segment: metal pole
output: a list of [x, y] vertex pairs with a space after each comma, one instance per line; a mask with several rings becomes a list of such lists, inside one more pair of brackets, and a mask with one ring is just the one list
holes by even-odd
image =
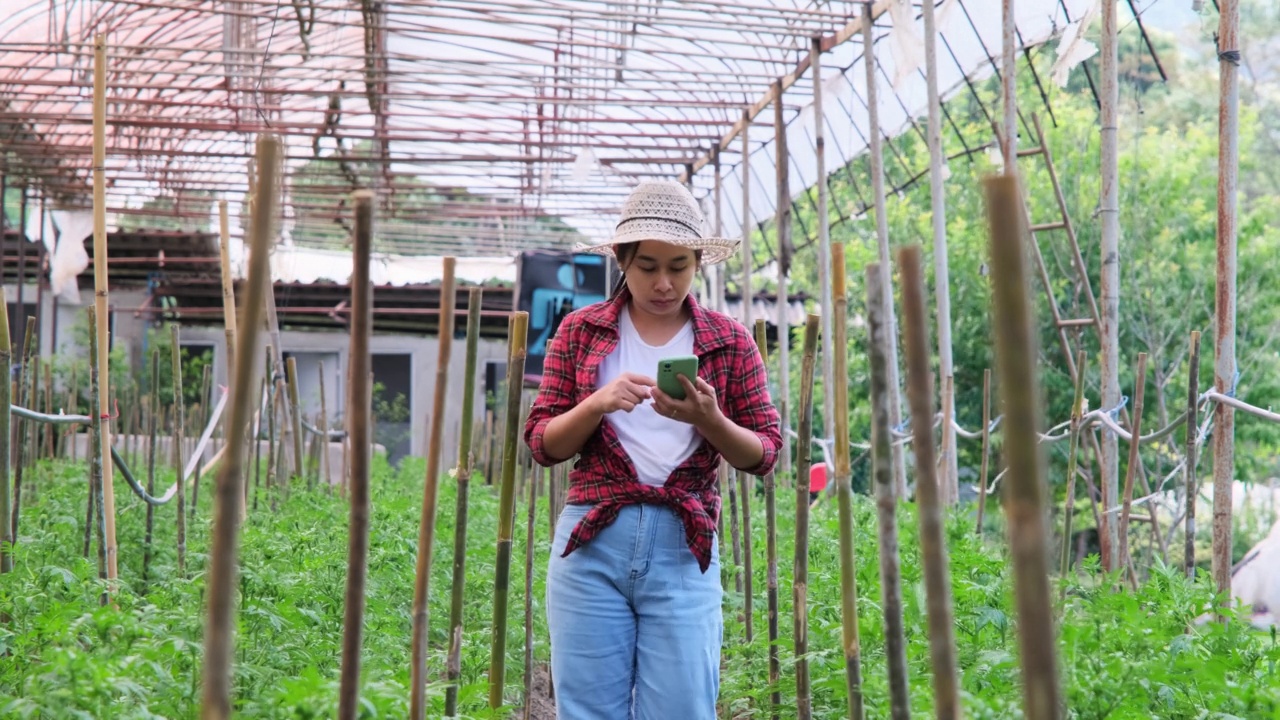
[[778, 350], [779, 382], [779, 395], [777, 402], [780, 415], [783, 440], [780, 457], [781, 466], [785, 469], [791, 468], [791, 442], [788, 433], [790, 426], [789, 344], [788, 291], [788, 262], [783, 262], [784, 248], [790, 246], [791, 219], [791, 207], [789, 187], [789, 159], [783, 103], [783, 86], [778, 80], [775, 84], [774, 121], [776, 157], [777, 205], [775, 218], [777, 247], [779, 256], [776, 301], [776, 330]]
[[[951, 333], [951, 320], [944, 178], [942, 170], [944, 161], [941, 137], [941, 106], [938, 92], [935, 9], [933, 2], [927, 0], [923, 4], [925, 53], [928, 106], [927, 136], [930, 155], [930, 174], [937, 325], [937, 341], [939, 357], [939, 376], [944, 379], [954, 377]], [[958, 465], [955, 433], [943, 431], [943, 453], [945, 460], [941, 497], [945, 505], [958, 502]], [[955, 402], [943, 403], [953, 416]], [[942, 418], [944, 423], [952, 423], [952, 416]]]
[[[869, 123], [868, 131], [881, 279], [884, 295], [887, 345], [890, 424], [894, 430], [901, 429], [901, 393], [899, 379], [897, 325], [892, 286], [892, 262], [890, 254], [885, 203], [884, 170], [879, 121], [876, 79], [876, 62], [874, 52], [872, 3], [868, 2], [864, 10], [863, 34], [864, 64], [866, 70]], [[898, 498], [906, 496], [906, 477], [902, 445], [894, 443], [892, 447], [892, 456], [895, 475], [895, 487]]]
[[[825, 307], [831, 298], [831, 255], [828, 210], [828, 190], [826, 182], [825, 157], [825, 118], [822, 104], [821, 55], [822, 37], [813, 37], [811, 49], [811, 65], [813, 74], [816, 160], [817, 164], [819, 256], [819, 276], [821, 304]], [[832, 313], [827, 308], [821, 315], [823, 403], [823, 438], [831, 438], [834, 432], [833, 415]], [[797, 451], [803, 454], [809, 452], [809, 448], [799, 446]], [[807, 478], [798, 478], [797, 482], [808, 482]]]
[[[1219, 148], [1215, 348], [1215, 391], [1227, 395], [1235, 388], [1236, 366], [1235, 330], [1236, 326], [1238, 124], [1238, 67], [1240, 56], [1237, 48], [1239, 25], [1238, 0], [1221, 0], [1218, 51], [1220, 70]], [[1224, 402], [1215, 405], [1215, 430], [1213, 438], [1214, 499], [1213, 506], [1213, 555], [1212, 570], [1217, 592], [1229, 591], [1232, 566], [1232, 484], [1234, 473], [1234, 410]]]
[[[1017, 103], [1015, 77], [1016, 63], [1015, 0], [1003, 0], [1002, 31], [1002, 134], [1000, 139], [1006, 174], [1016, 174], [1017, 122]], [[1104, 5], [1111, 5], [1114, 13], [1114, 4], [1109, 0], [1104, 0]], [[926, 36], [930, 35], [926, 29]]]
[[742, 150], [742, 188], [743, 192], [741, 257], [742, 261], [742, 322], [748, 328], [752, 328], [751, 305], [753, 297], [751, 287], [752, 257], [750, 245], [751, 234], [750, 197], [750, 161], [749, 157], [750, 147], [749, 141], [751, 117], [749, 108], [743, 113]]
[[[1101, 281], [1102, 309], [1101, 374], [1103, 410], [1109, 410], [1119, 405], [1120, 393], [1118, 371], [1120, 279], [1119, 252], [1119, 221], [1117, 112], [1118, 96], [1117, 33], [1116, 0], [1106, 0], [1102, 3], [1101, 78], [1102, 93], [1101, 102], [1101, 196], [1100, 201], [1102, 256]], [[1105, 426], [1102, 430], [1101, 485], [1104, 507], [1115, 507], [1118, 499], [1118, 437]], [[1104, 514], [1102, 518], [1102, 559], [1105, 570], [1113, 570], [1117, 567], [1118, 529], [1112, 515]]]

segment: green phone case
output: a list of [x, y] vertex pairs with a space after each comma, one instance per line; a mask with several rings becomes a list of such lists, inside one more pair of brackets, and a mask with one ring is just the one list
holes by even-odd
[[658, 363], [657, 386], [662, 392], [676, 399], [685, 399], [685, 391], [677, 376], [684, 375], [692, 382], [696, 382], [698, 366], [698, 358], [694, 355], [664, 358]]

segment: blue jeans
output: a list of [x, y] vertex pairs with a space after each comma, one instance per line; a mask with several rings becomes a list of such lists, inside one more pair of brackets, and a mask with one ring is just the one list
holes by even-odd
[[723, 633], [722, 596], [717, 543], [713, 543], [712, 563], [704, 575], [687, 545], [682, 522], [669, 507], [633, 504], [622, 509], [616, 521], [566, 558], [560, 557], [571, 532], [591, 506], [567, 504], [557, 522], [547, 574], [547, 609], [557, 716], [561, 720], [715, 720], [719, 683], [720, 651]]

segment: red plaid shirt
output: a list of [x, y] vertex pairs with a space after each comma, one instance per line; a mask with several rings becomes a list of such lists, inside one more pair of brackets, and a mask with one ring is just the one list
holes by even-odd
[[[612, 425], [603, 421], [582, 447], [570, 476], [567, 503], [596, 505], [573, 530], [562, 556], [587, 543], [614, 520], [623, 506], [638, 503], [667, 505], [683, 520], [687, 541], [703, 572], [709, 568], [721, 504], [716, 478], [721, 454], [705, 439], [685, 462], [675, 469], [661, 488], [642, 484]], [[703, 309], [688, 295], [685, 305], [692, 314], [695, 353], [699, 358], [698, 374], [715, 389], [720, 408], [727, 418], [758, 435], [764, 450], [761, 462], [746, 471], [756, 476], [767, 474], [775, 465], [781, 444], [780, 418], [767, 390], [765, 366], [751, 335], [742, 324], [723, 314]], [[588, 398], [596, 389], [599, 363], [616, 348], [619, 338], [618, 317], [623, 306], [631, 297], [625, 289], [615, 298], [567, 314], [547, 348], [540, 390], [526, 422], [525, 439], [535, 460], [546, 467], [561, 461], [548, 455], [542, 439], [550, 421]]]

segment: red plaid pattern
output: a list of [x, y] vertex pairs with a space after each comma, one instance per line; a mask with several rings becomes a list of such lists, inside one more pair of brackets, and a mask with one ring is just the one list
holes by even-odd
[[[639, 483], [636, 470], [611, 425], [603, 421], [583, 446], [571, 472], [567, 503], [596, 505], [573, 530], [563, 556], [584, 545], [615, 520], [622, 507], [634, 503], [659, 504], [672, 508], [682, 519], [688, 544], [704, 573], [709, 566], [721, 506], [716, 473], [722, 456], [705, 439], [694, 453], [674, 471], [661, 488]], [[776, 463], [782, 440], [780, 418], [767, 389], [765, 366], [751, 335], [742, 324], [723, 314], [704, 309], [689, 295], [685, 303], [692, 315], [695, 354], [699, 357], [699, 375], [714, 388], [723, 414], [737, 424], [756, 433], [764, 448], [762, 462], [746, 471], [756, 476], [767, 474]], [[618, 316], [631, 295], [625, 289], [615, 298], [567, 314], [547, 348], [541, 385], [526, 423], [524, 437], [536, 461], [547, 467], [562, 460], [548, 456], [542, 438], [550, 421], [588, 398], [595, 391], [599, 365], [619, 342]]]

